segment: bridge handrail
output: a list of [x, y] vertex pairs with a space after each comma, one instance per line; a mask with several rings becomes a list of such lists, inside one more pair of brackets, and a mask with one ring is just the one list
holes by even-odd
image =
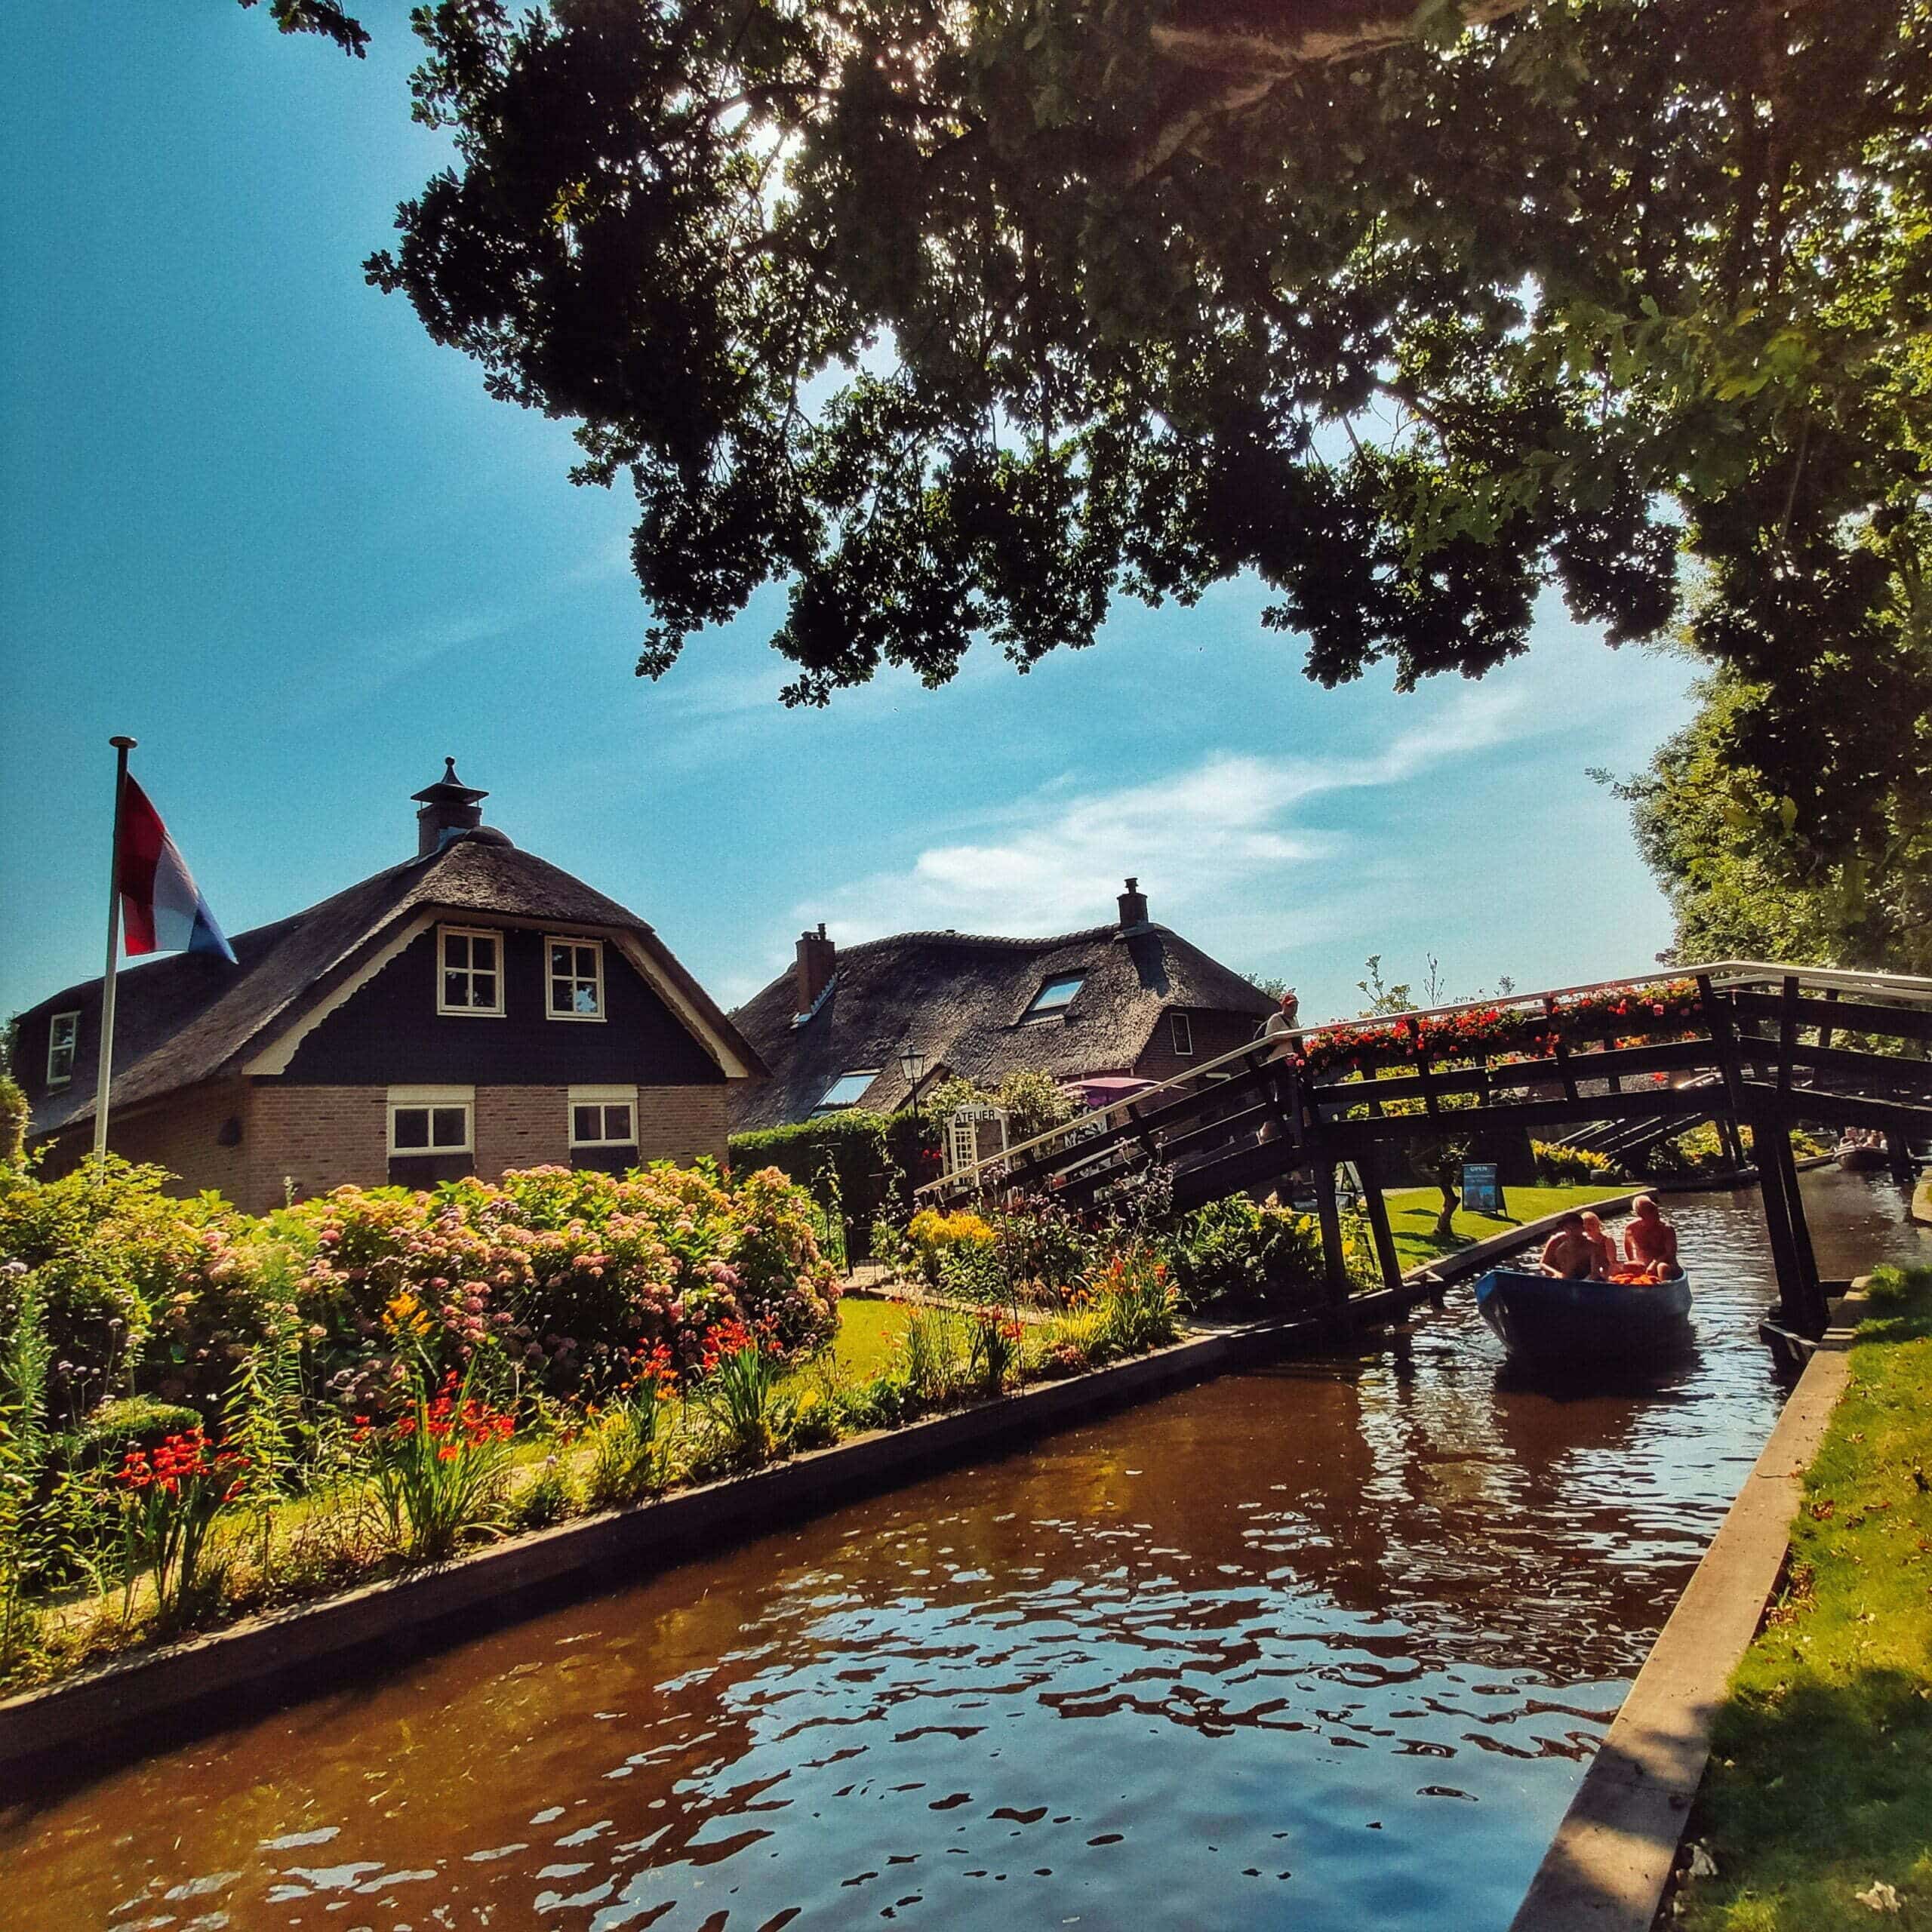
[[[1782, 963], [1729, 958], [1661, 969], [1655, 972], [1498, 997], [1478, 998], [1386, 1016], [1389, 1020], [1425, 1021], [1472, 1011], [1542, 1005], [1548, 1001], [1704, 977], [1724, 989], [1794, 978], [1803, 984], [1863, 993], [1932, 1008], [1932, 978], [1841, 968], [1804, 967]], [[1131, 1118], [1128, 1111], [1250, 1058], [1259, 1049], [1277, 1056], [1284, 1045], [1364, 1023], [1358, 1017], [1326, 1021], [1259, 1038], [1088, 1114], [1107, 1125]], [[1009, 1171], [1026, 1153], [1067, 1137], [1068, 1125], [1063, 1124], [915, 1189], [915, 1195], [948, 1196], [983, 1173]]]

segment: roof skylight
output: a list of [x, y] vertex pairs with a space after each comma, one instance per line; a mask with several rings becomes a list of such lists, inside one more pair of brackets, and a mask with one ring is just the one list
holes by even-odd
[[1082, 972], [1053, 976], [1046, 980], [1020, 1018], [1030, 1020], [1063, 1012], [1080, 989], [1086, 975]]
[[881, 1069], [847, 1070], [831, 1083], [814, 1110], [815, 1114], [855, 1106], [872, 1083], [878, 1078]]

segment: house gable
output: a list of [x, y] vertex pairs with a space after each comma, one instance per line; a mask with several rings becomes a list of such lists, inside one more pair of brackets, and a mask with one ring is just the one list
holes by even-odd
[[[608, 934], [582, 934], [566, 928], [501, 927], [468, 913], [428, 924], [300, 1037], [283, 1065], [272, 1069], [291, 1084], [321, 1084], [460, 1083], [508, 1086], [625, 1081], [654, 1087], [712, 1084], [725, 1080], [725, 1071], [636, 968], [623, 940]], [[439, 930], [444, 925], [500, 931], [503, 946], [501, 1016], [438, 1011]], [[605, 1018], [592, 1021], [549, 1017], [544, 944], [552, 936], [600, 942]]]

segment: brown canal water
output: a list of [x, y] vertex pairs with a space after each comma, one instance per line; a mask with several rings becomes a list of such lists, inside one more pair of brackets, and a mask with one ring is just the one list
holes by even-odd
[[[945, 1927], [1246, 1928], [1478, 1932], [1506, 1926], [1595, 1745], [1766, 1435], [1783, 1395], [1754, 1329], [1773, 1292], [1755, 1197], [1709, 1195], [1673, 1205], [1698, 1293], [1697, 1358], [1650, 1390], [1561, 1399], [1514, 1380], [1464, 1291], [1362, 1357], [1232, 1376], [854, 1506], [152, 1758], [0, 1820], [0, 1925], [39, 1928], [504, 1928], [721, 1932], [901, 1922]], [[1829, 1276], [1931, 1252], [1888, 1180], [1824, 1171], [1805, 1183], [1820, 1268]]]

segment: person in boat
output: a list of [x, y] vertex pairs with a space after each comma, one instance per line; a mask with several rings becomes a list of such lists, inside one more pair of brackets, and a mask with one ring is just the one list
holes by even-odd
[[1599, 1216], [1592, 1211], [1583, 1211], [1580, 1217], [1583, 1233], [1589, 1244], [1592, 1254], [1592, 1275], [1598, 1279], [1611, 1279], [1618, 1266], [1619, 1259], [1615, 1242], [1604, 1228]]
[[1596, 1254], [1584, 1227], [1583, 1216], [1573, 1211], [1566, 1214], [1543, 1247], [1540, 1259], [1543, 1272], [1561, 1278], [1581, 1280], [1590, 1278], [1596, 1266]]
[[1657, 1281], [1673, 1278], [1681, 1272], [1678, 1260], [1677, 1232], [1672, 1223], [1662, 1216], [1653, 1197], [1642, 1195], [1633, 1203], [1632, 1216], [1624, 1232], [1624, 1253], [1629, 1264], [1644, 1271], [1646, 1278]]

